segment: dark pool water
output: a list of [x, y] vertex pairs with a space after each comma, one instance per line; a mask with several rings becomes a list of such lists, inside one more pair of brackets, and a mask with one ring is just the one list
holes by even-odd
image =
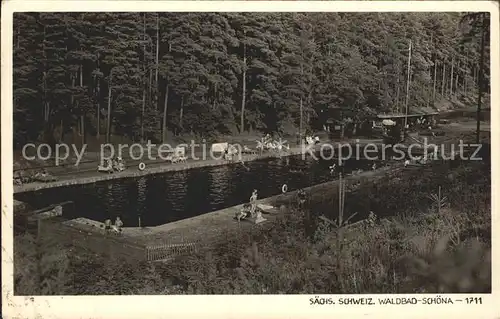
[[[335, 160], [316, 160], [310, 157], [303, 159], [301, 155], [281, 158], [275, 158], [221, 166], [200, 168], [139, 177], [107, 181], [90, 184], [55, 188], [25, 193], [16, 194], [16, 199], [27, 202], [37, 209], [65, 201], [72, 201], [71, 209], [65, 212], [65, 218], [85, 217], [96, 220], [103, 221], [107, 218], [115, 219], [119, 215], [127, 226], [138, 226], [139, 215], [143, 226], [153, 226], [187, 218], [247, 202], [254, 188], [259, 191], [259, 199], [279, 194], [283, 184], [287, 184], [288, 192], [339, 178], [337, 173], [331, 174], [329, 167]], [[345, 173], [360, 169], [370, 170], [374, 161], [352, 159], [345, 164]]]

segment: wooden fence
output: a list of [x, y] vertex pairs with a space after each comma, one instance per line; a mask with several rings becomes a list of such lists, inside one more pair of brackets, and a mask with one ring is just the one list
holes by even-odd
[[181, 255], [188, 254], [192, 253], [196, 251], [196, 243], [183, 243], [181, 244], [167, 244], [153, 245], [147, 246], [145, 250], [146, 254], [146, 261], [154, 261], [166, 259]]

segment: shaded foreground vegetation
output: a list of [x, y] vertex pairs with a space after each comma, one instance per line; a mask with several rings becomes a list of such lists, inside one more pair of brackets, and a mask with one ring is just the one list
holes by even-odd
[[[271, 230], [263, 231], [256, 227], [252, 232], [229, 235], [222, 243], [211, 249], [201, 249], [198, 253], [163, 264], [128, 264], [117, 259], [107, 260], [88, 252], [60, 246], [46, 235], [37, 240], [30, 234], [15, 237], [15, 293], [31, 295], [42, 294], [221, 294], [364, 293], [459, 292], [489, 292], [491, 288], [491, 172], [489, 166], [482, 162], [458, 163], [449, 171], [449, 163], [436, 163], [426, 168], [418, 168], [412, 172], [396, 173], [392, 177], [373, 185], [350, 190], [346, 195], [346, 216], [356, 212], [365, 217], [371, 209], [374, 213], [365, 222], [337, 230], [317, 216], [324, 215], [332, 219], [337, 213], [337, 188], [319, 198], [314, 198], [315, 205], [303, 210], [290, 206], [283, 218], [279, 219]], [[440, 196], [436, 195], [440, 186]]]

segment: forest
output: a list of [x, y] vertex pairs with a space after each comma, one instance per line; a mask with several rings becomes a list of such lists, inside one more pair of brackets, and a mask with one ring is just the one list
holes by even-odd
[[[84, 143], [91, 136], [102, 142], [110, 142], [113, 136], [122, 136], [134, 141], [165, 141], [173, 136], [189, 135], [204, 138], [219, 134], [238, 134], [252, 132], [300, 132], [304, 129], [319, 129], [325, 119], [321, 115], [326, 109], [339, 108], [348, 111], [358, 120], [382, 112], [404, 112], [407, 87], [409, 110], [438, 107], [442, 101], [477, 95], [477, 83], [481, 81], [484, 91], [489, 91], [489, 15], [480, 13], [278, 13], [219, 13], [197, 12], [190, 13], [146, 12], [109, 13], [101, 12], [55, 13], [51, 12], [35, 13], [24, 12], [14, 14], [13, 62], [14, 66], [14, 144], [16, 148], [33, 141], [56, 143], [71, 133]], [[481, 77], [479, 67], [482, 33], [485, 40], [484, 73]]]
[[[377, 113], [405, 112], [407, 102], [409, 112], [439, 109], [455, 101], [468, 101], [467, 107], [476, 107], [478, 91], [489, 93], [489, 15], [481, 13], [245, 13], [89, 12], [67, 13], [24, 13], [14, 14], [13, 62], [14, 66], [14, 146], [19, 149], [27, 142], [58, 143], [70, 135], [85, 143], [89, 140], [113, 143], [118, 136], [136, 142], [164, 142], [179, 137], [209, 138], [214, 136], [270, 133], [289, 134], [322, 128], [327, 110], [342, 109], [360, 122]], [[349, 203], [377, 204], [384, 209], [356, 228], [336, 228], [321, 222], [320, 215], [332, 217], [338, 204], [337, 189], [318, 194], [320, 205], [303, 209], [290, 205], [269, 231], [257, 228], [248, 234], [241, 232], [208, 251], [204, 250], [166, 263], [131, 264], [75, 247], [69, 248], [49, 230], [44, 237], [27, 232], [14, 237], [14, 286], [16, 295], [149, 294], [241, 294], [404, 293], [491, 292], [491, 168], [489, 163], [470, 161], [451, 170], [449, 163], [435, 161], [427, 168], [394, 172], [382, 182], [370, 182], [348, 189], [346, 212], [359, 213]]]

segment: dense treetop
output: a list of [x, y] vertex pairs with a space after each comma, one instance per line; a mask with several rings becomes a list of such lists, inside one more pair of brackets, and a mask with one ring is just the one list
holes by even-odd
[[[451, 13], [128, 13], [80, 12], [76, 13], [15, 13], [14, 19], [14, 137], [16, 145], [36, 140], [54, 142], [66, 132], [73, 130], [83, 136], [102, 136], [103, 142], [112, 134], [126, 136], [136, 141], [149, 139], [160, 141], [174, 135], [192, 134], [205, 137], [212, 135], [252, 131], [298, 131], [301, 122], [304, 129], [321, 125], [322, 111], [329, 108], [344, 108], [359, 119], [378, 112], [402, 112], [405, 106], [409, 41], [412, 45], [409, 108], [434, 107], [439, 101], [477, 92], [478, 67], [482, 21], [482, 15]], [[485, 79], [489, 78], [489, 54], [485, 54]]]

